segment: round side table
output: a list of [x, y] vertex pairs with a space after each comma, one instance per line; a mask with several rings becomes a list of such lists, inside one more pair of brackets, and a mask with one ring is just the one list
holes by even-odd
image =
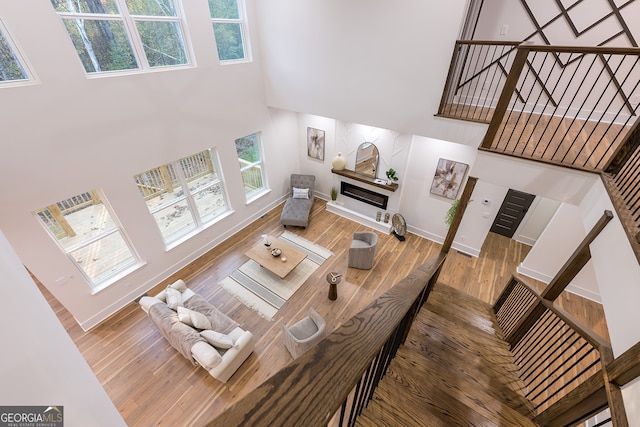
[[330, 272], [326, 277], [326, 279], [329, 284], [329, 289], [328, 298], [331, 300], [336, 300], [337, 298], [337, 285], [341, 280], [342, 274], [341, 274], [337, 272]]

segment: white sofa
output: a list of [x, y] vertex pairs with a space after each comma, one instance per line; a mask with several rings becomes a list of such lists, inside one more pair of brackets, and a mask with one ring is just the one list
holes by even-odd
[[[188, 289], [182, 280], [178, 280], [155, 296], [143, 296], [139, 302], [141, 308], [145, 311], [161, 333], [174, 348], [195, 365], [200, 365], [208, 371], [211, 376], [226, 384], [229, 379], [254, 350], [254, 342], [252, 333], [239, 327], [237, 323], [219, 311], [200, 296]], [[203, 316], [207, 318], [206, 326], [213, 325], [208, 328], [204, 328], [197, 322], [202, 321]]]

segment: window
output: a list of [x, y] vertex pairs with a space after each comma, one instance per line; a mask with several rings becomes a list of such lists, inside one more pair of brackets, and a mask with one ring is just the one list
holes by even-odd
[[31, 79], [17, 54], [17, 50], [13, 46], [6, 29], [0, 20], [0, 82], [22, 81]]
[[55, 9], [61, 17], [87, 73], [143, 69], [184, 65], [189, 63], [185, 47], [180, 14], [173, 0], [51, 0]]
[[75, 263], [91, 283], [95, 291], [108, 283], [109, 279], [137, 264], [139, 260], [124, 236], [117, 222], [108, 205], [103, 202], [104, 198], [99, 191], [95, 190], [80, 194], [42, 209], [36, 212], [37, 217], [56, 240], [62, 249]]
[[134, 177], [136, 184], [159, 228], [166, 244], [174, 242], [226, 213], [229, 209], [222, 179], [218, 171], [217, 158], [212, 150], [206, 150], [199, 153], [139, 174]]
[[266, 188], [264, 167], [262, 157], [263, 158], [259, 135], [255, 133], [238, 139], [235, 142], [237, 152], [247, 201], [249, 201]]
[[246, 35], [245, 24], [243, 17], [243, 11], [241, 7], [243, 0], [208, 0], [217, 47], [219, 60], [224, 62], [244, 60], [247, 59], [247, 50], [245, 44]]

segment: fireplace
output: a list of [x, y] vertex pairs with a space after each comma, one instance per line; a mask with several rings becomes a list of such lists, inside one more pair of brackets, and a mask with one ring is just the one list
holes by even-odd
[[388, 201], [388, 196], [374, 192], [370, 190], [342, 181], [341, 184], [341, 194], [374, 206], [381, 209], [386, 209]]

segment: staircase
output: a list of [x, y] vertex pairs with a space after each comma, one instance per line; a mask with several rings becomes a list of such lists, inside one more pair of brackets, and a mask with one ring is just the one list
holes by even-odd
[[521, 392], [523, 385], [515, 374], [516, 367], [490, 305], [439, 282], [432, 291], [427, 302], [418, 315], [404, 345], [399, 350], [377, 388], [373, 398], [357, 420], [356, 425], [365, 426], [456, 426], [487, 425], [524, 427], [537, 425], [530, 420], [532, 408]]

